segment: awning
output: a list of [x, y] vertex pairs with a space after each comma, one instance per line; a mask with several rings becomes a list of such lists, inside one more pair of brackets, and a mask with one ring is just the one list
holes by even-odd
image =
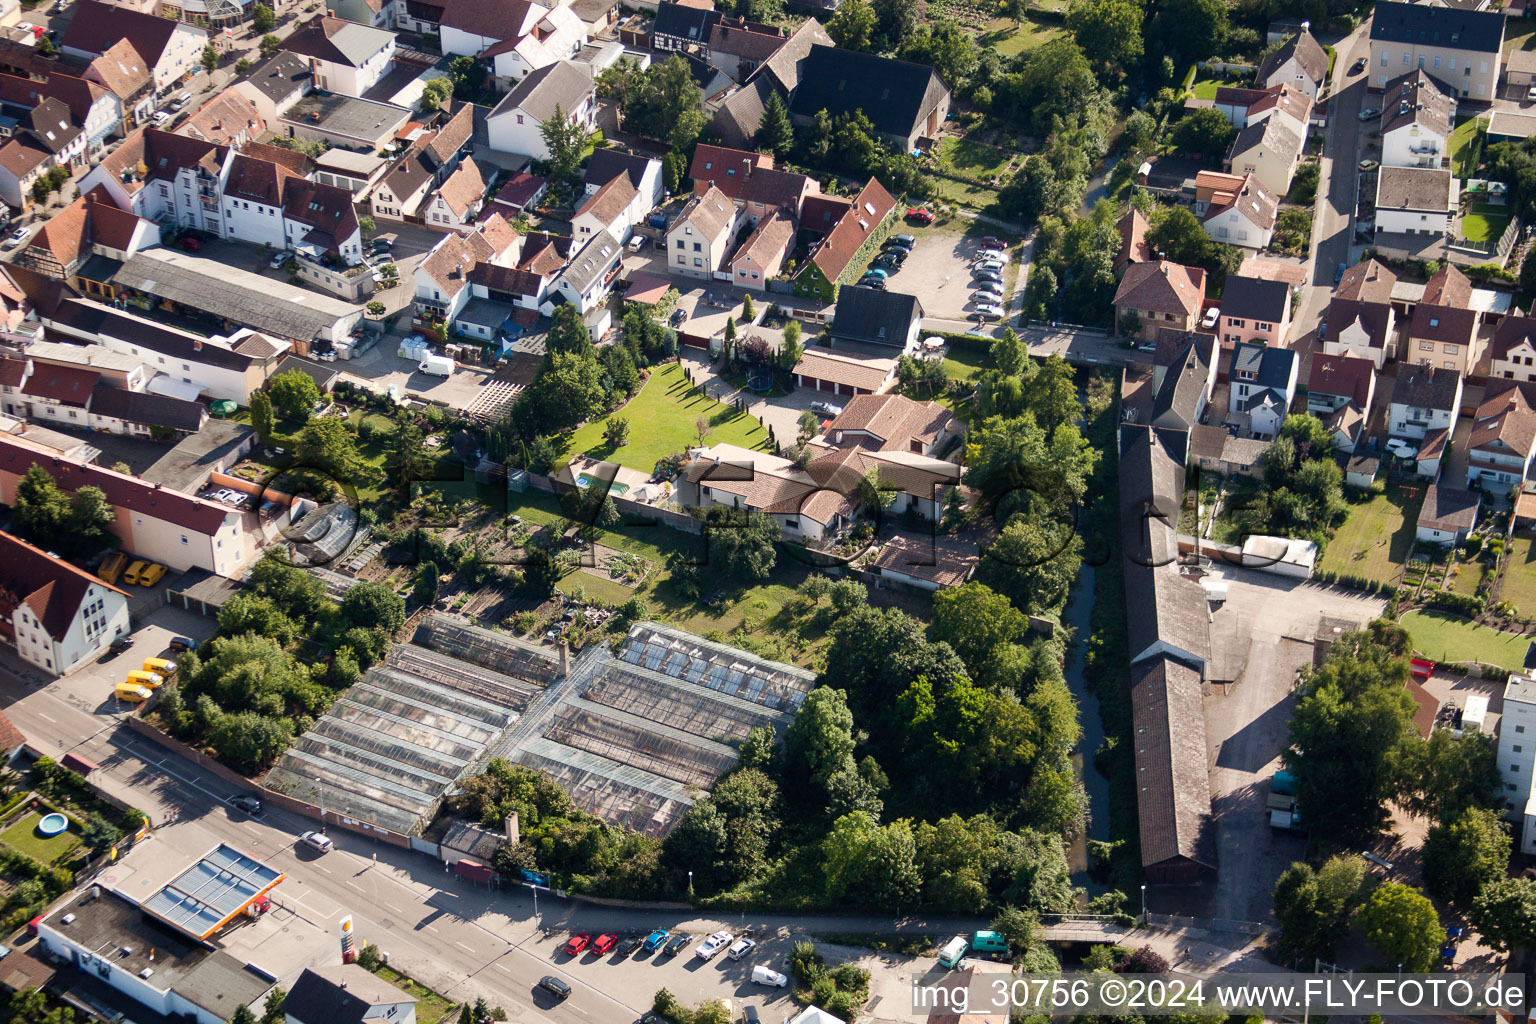
[[200, 397], [204, 390], [204, 386], [194, 382], [182, 381], [163, 374], [159, 374], [152, 378], [147, 385], [146, 390], [153, 393], [167, 396], [187, 401], [197, 401]]

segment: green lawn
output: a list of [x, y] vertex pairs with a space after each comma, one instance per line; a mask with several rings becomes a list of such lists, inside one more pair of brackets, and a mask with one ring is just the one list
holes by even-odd
[[69, 830], [52, 837], [43, 837], [35, 829], [42, 816], [42, 812], [33, 812], [24, 816], [15, 824], [0, 834], [0, 842], [45, 865], [51, 865], [59, 861], [81, 844], [78, 828], [73, 821]]
[[1536, 611], [1536, 535], [1526, 531], [1519, 531], [1511, 539], [1503, 571], [1500, 599], [1513, 603], [1523, 615]]
[[1015, 154], [991, 145], [964, 138], [945, 137], [935, 151], [935, 158], [939, 168], [948, 173], [985, 180], [993, 179], [1007, 169]]
[[983, 46], [996, 51], [1004, 57], [1011, 57], [1044, 44], [1054, 38], [1065, 35], [1065, 27], [1059, 24], [1044, 24], [1027, 18], [1021, 25], [1007, 19], [1000, 19], [991, 23], [980, 41]]
[[1345, 522], [1336, 532], [1325, 550], [1320, 568], [1326, 571], [1367, 577], [1389, 583], [1397, 580], [1415, 539], [1415, 527], [1423, 493], [1423, 487], [1404, 488], [1392, 483], [1384, 494], [1352, 506]]
[[456, 1004], [429, 988], [385, 966], [381, 966], [373, 973], [416, 998], [415, 1016], [418, 1024], [438, 1024], [449, 1010], [456, 1008]]
[[1476, 117], [1465, 117], [1453, 130], [1448, 145], [1453, 173], [1459, 177], [1472, 177], [1476, 166], [1464, 166], [1468, 162], [1475, 162], [1471, 158], [1481, 148], [1473, 145], [1485, 128], [1484, 122]]
[[1536, 20], [1517, 18], [1511, 18], [1506, 21], [1504, 44], [1503, 50], [1507, 54], [1519, 49], [1536, 49]]
[[1490, 663], [1511, 670], [1520, 670], [1531, 638], [1521, 634], [1505, 633], [1441, 611], [1415, 610], [1403, 615], [1401, 622], [1410, 635], [1413, 648], [1425, 656], [1438, 661]]
[[728, 443], [755, 449], [767, 441], [767, 432], [755, 418], [707, 397], [688, 383], [680, 366], [674, 363], [654, 371], [638, 395], [614, 415], [628, 419], [630, 430], [628, 444], [614, 450], [602, 437], [606, 417], [587, 424], [572, 434], [562, 464], [579, 453], [650, 473], [661, 456], [677, 453], [699, 443], [694, 423], [703, 416], [711, 426], [705, 444]]
[[1502, 235], [1509, 223], [1508, 207], [1474, 204], [1470, 212], [1461, 218], [1462, 233], [1470, 242], [1483, 243], [1496, 241]]
[[938, 199], [979, 212], [1002, 215], [998, 203], [999, 191], [993, 188], [973, 185], [936, 176], [929, 176], [929, 180], [934, 187]]
[[951, 345], [943, 362], [944, 370], [951, 381], [971, 382], [984, 370], [990, 368], [991, 362], [987, 354], [974, 349]]

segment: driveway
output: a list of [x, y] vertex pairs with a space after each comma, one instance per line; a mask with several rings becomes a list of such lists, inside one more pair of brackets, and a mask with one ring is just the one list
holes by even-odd
[[799, 415], [815, 401], [840, 401], [826, 393], [804, 388], [797, 388], [785, 395], [771, 398], [740, 390], [717, 375], [715, 365], [701, 349], [683, 348], [680, 359], [698, 385], [704, 388], [707, 394], [729, 404], [744, 396], [748, 400], [747, 411], [773, 430], [775, 437], [782, 446], [792, 444], [797, 437]]
[[[899, 229], [899, 233], [912, 234], [917, 240], [912, 255], [898, 273], [889, 278], [888, 290], [916, 296], [922, 305], [925, 316], [941, 320], [965, 321], [975, 310], [977, 304], [972, 300], [971, 261], [980, 249], [979, 242], [984, 233], [979, 229], [972, 233], [970, 222], [957, 218], [925, 228], [908, 225]], [[1009, 251], [1010, 261], [1003, 272], [1005, 297], [1004, 308], [1008, 306], [1007, 298], [1021, 282], [1021, 267], [1018, 261], [1018, 247]]]

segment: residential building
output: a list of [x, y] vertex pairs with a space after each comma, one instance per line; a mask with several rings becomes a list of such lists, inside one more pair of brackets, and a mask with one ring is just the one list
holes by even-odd
[[1299, 369], [1299, 361], [1294, 351], [1245, 342], [1233, 347], [1228, 374], [1230, 388], [1228, 414], [1240, 423], [1246, 418], [1250, 434], [1257, 437], [1273, 437], [1277, 435], [1295, 395]]
[[448, 176], [428, 198], [423, 210], [425, 222], [430, 225], [460, 229], [473, 223], [483, 206], [487, 186], [475, 161], [470, 157], [465, 157], [454, 172]]
[[657, 4], [656, 15], [651, 27], [651, 48], [659, 53], [685, 52], [699, 49], [707, 59], [712, 29], [722, 16], [713, 9], [679, 3], [662, 2]]
[[178, 133], [202, 140], [238, 148], [264, 135], [269, 126], [261, 113], [259, 104], [246, 93], [234, 87], [229, 87], [217, 94], [190, 115], [177, 128]]
[[738, 83], [743, 82], [784, 44], [785, 36], [776, 28], [752, 24], [742, 19], [721, 18], [712, 26], [707, 44], [709, 63]]
[[103, 190], [95, 189], [81, 197], [57, 214], [35, 233], [16, 258], [17, 263], [47, 276], [59, 279], [86, 293], [110, 300], [117, 293], [111, 281], [127, 254], [160, 245], [161, 237], [158, 225], [117, 208], [107, 201]]
[[1242, 129], [1255, 125], [1272, 116], [1277, 116], [1294, 132], [1304, 140], [1308, 134], [1312, 103], [1307, 93], [1291, 85], [1282, 83], [1266, 88], [1218, 87], [1211, 106], [1224, 115], [1235, 128]]
[[799, 84], [807, 56], [814, 45], [835, 46], [834, 42], [816, 18], [807, 18], [772, 54], [749, 75], [740, 88], [724, 98], [714, 116], [711, 127], [725, 145], [738, 148], [750, 148], [760, 127], [764, 106], [771, 96], [777, 96], [787, 107], [789, 99]]
[[1291, 36], [1279, 47], [1268, 54], [1260, 63], [1254, 81], [1263, 88], [1283, 84], [1299, 89], [1314, 101], [1326, 82], [1330, 61], [1327, 53], [1304, 24], [1300, 32]]
[[1261, 345], [1284, 347], [1287, 343], [1291, 317], [1292, 291], [1285, 283], [1229, 274], [1223, 291], [1218, 330], [1223, 349], [1229, 349], [1238, 343], [1249, 342]]
[[1511, 486], [1523, 484], [1529, 475], [1532, 457], [1536, 450], [1536, 409], [1521, 386], [1512, 384], [1504, 385], [1495, 382], [1490, 384], [1483, 401], [1476, 412], [1468, 444], [1467, 488], [1480, 486], [1500, 494], [1507, 492]]
[[1460, 413], [1463, 385], [1461, 374], [1454, 370], [1419, 364], [1400, 364], [1389, 406], [1388, 427], [1390, 436], [1418, 440], [1425, 439], [1430, 432], [1450, 431]]
[[576, 306], [583, 316], [602, 305], [621, 266], [621, 260], [624, 248], [620, 241], [605, 230], [587, 240], [575, 253], [554, 282], [554, 287], [566, 301]]
[[939, 457], [955, 438], [963, 436], [965, 426], [937, 402], [920, 402], [898, 395], [859, 395], [844, 404], [843, 411], [823, 425], [822, 433], [812, 443], [833, 448], [859, 447], [873, 451], [900, 451]]
[[[511, 267], [517, 263], [519, 242], [527, 250], [528, 239], [520, 239], [500, 215], [493, 215], [466, 233], [448, 232], [418, 265], [414, 279], [414, 300], [418, 316], [425, 316], [433, 322], [451, 323], [474, 296], [469, 287], [470, 274], [480, 265], [492, 264], [501, 267]], [[565, 260], [559, 259], [557, 269], [564, 266]]]
[[[1217, 352], [1214, 335], [1168, 331], [1160, 336], [1158, 354], [1164, 356], [1153, 365], [1153, 401], [1147, 422], [1156, 430], [1161, 443], [1171, 455], [1182, 463], [1187, 461], [1189, 434], [1204, 418], [1215, 385]], [[1170, 349], [1169, 341], [1176, 341], [1177, 347]]]
[[626, 173], [620, 172], [594, 192], [588, 193], [577, 208], [571, 219], [571, 234], [579, 245], [589, 238], [605, 231], [621, 241], [627, 241], [635, 225], [650, 208], [641, 209], [642, 198]]
[[875, 178], [871, 178], [851, 203], [846, 198], [818, 195], [808, 197], [802, 205], [799, 223], [800, 231], [823, 235], [820, 244], [795, 275], [795, 295], [819, 297], [827, 302], [834, 301], [839, 287], [856, 279], [862, 273], [862, 265], [853, 258], [883, 236], [896, 211], [897, 201]]
[[[1197, 175], [1197, 213], [1208, 236], [1214, 240], [1248, 249], [1264, 249], [1270, 244], [1278, 215], [1278, 198], [1254, 175], [1237, 176], [1203, 171]], [[1206, 192], [1203, 216], [1199, 211], [1202, 191]]]
[[1462, 543], [1475, 527], [1481, 499], [1475, 493], [1442, 485], [1438, 481], [1428, 484], [1416, 525], [1416, 539], [1421, 542], [1450, 546]]
[[58, 99], [44, 98], [31, 108], [21, 110], [9, 137], [0, 148], [0, 199], [18, 211], [31, 204], [31, 189], [37, 178], [55, 166], [70, 168], [86, 154], [86, 136], [80, 128], [72, 124], [68, 107]]
[[435, 131], [420, 135], [384, 175], [370, 195], [370, 205], [375, 217], [424, 223], [433, 201], [433, 194], [460, 166], [472, 146], [473, 122], [473, 105], [465, 102]]
[[1121, 237], [1121, 245], [1116, 257], [1115, 268], [1116, 275], [1122, 274], [1129, 264], [1147, 262], [1155, 258], [1149, 245], [1146, 240], [1146, 234], [1150, 226], [1145, 216], [1138, 209], [1131, 207], [1116, 225]]
[[695, 194], [701, 194], [714, 187], [733, 200], [744, 200], [748, 184], [754, 174], [760, 170], [771, 170], [774, 165], [773, 155], [700, 143], [695, 149], [688, 175], [692, 181]]
[[82, 194], [101, 186], [115, 205], [147, 220], [198, 230], [220, 237], [224, 235], [220, 206], [220, 183], [231, 152], [226, 146], [145, 127], [131, 134], [79, 181]]
[[[15, 115], [36, 109], [44, 100], [52, 100], [62, 104], [68, 111], [70, 125], [84, 133], [84, 139], [78, 152], [71, 153], [65, 162], [77, 163], [85, 157], [99, 152], [111, 135], [119, 132], [123, 118], [123, 102], [104, 86], [87, 78], [61, 73], [49, 73], [42, 80], [7, 74], [0, 75], [0, 101], [7, 114]], [[50, 140], [39, 140], [46, 145]]]
[[525, 172], [516, 172], [509, 176], [487, 202], [481, 213], [482, 218], [498, 212], [507, 219], [513, 220], [526, 211], [531, 211], [546, 194], [548, 189], [548, 179]]
[[1536, 381], [1536, 319], [1514, 310], [1512, 315], [1503, 316], [1495, 330], [1490, 350], [1491, 374], [1493, 378], [1527, 382]]
[[0, 639], [14, 646], [20, 658], [52, 675], [64, 675], [83, 661], [93, 659], [114, 639], [131, 631], [126, 592], [8, 533], [0, 533]]
[[665, 196], [664, 167], [660, 160], [625, 150], [613, 149], [596, 149], [590, 158], [582, 180], [585, 194], [590, 195], [595, 193], [620, 173], [624, 174], [636, 191], [639, 202], [643, 204], [641, 214], [647, 213], [662, 202]]
[[200, 67], [201, 54], [208, 41], [207, 32], [195, 26], [98, 0], [77, 0], [73, 17], [60, 43], [63, 53], [88, 62], [104, 55], [121, 41], [127, 40], [148, 69], [156, 92], [166, 90]]
[[[367, 153], [384, 151], [400, 138], [405, 125], [419, 114], [405, 107], [327, 91], [315, 91], [302, 95], [279, 119], [273, 133], [289, 138]], [[415, 129], [403, 133], [408, 137]]]
[[0, 434], [0, 500], [14, 505], [18, 481], [35, 465], [43, 468], [67, 494], [88, 485], [102, 489], [116, 517], [110, 529], [124, 550], [137, 557], [158, 562], [177, 572], [198, 568], [231, 577], [253, 557], [259, 530], [252, 521], [249, 531], [245, 524], [245, 514], [229, 506], [151, 484], [136, 477], [59, 456], [45, 448], [31, 445], [23, 436]]
[[1387, 359], [1396, 357], [1396, 313], [1392, 304], [1392, 293], [1398, 279], [1391, 270], [1374, 260], [1366, 260], [1346, 270], [1335, 291], [1326, 316], [1326, 329], [1322, 335], [1324, 352], [1331, 355], [1348, 354], [1370, 360], [1378, 371], [1382, 370]]
[[1203, 301], [1206, 275], [1204, 269], [1187, 267], [1164, 260], [1128, 265], [1114, 298], [1117, 333], [1127, 334], [1129, 320], [1134, 317], [1138, 326], [1130, 336], [1154, 341], [1159, 327], [1188, 332], [1197, 326]]
[[1536, 676], [1519, 672], [1510, 674], [1504, 690], [1498, 740], [1498, 762], [1506, 817], [1517, 823], [1516, 834], [1520, 852], [1527, 856], [1536, 855], [1536, 789], [1532, 786], [1536, 773]]
[[852, 342], [895, 347], [899, 353], [911, 353], [918, 347], [923, 309], [917, 297], [903, 293], [859, 286], [846, 286], [839, 290], [833, 320], [829, 328], [833, 342]]
[[712, 188], [706, 192], [690, 199], [670, 225], [665, 238], [669, 269], [674, 273], [686, 276], [709, 278], [718, 270], [723, 269], [725, 260], [734, 246], [734, 238], [743, 218], [734, 203], [720, 190]]
[[1380, 162], [1385, 166], [1439, 169], [1449, 154], [1449, 144], [1456, 111], [1456, 100], [1442, 84], [1422, 70], [1415, 69], [1390, 81], [1384, 91], [1380, 126], [1382, 153]]
[[1307, 411], [1321, 420], [1329, 430], [1335, 446], [1346, 452], [1354, 452], [1364, 432], [1373, 405], [1376, 379], [1376, 368], [1369, 360], [1350, 355], [1315, 354], [1313, 358], [1308, 382]]
[[1374, 9], [1370, 32], [1370, 85], [1381, 90], [1394, 78], [1410, 70], [1423, 70], [1447, 86], [1460, 98], [1487, 103], [1496, 98], [1506, 17], [1503, 12], [1467, 10], [1391, 0], [1381, 0]]
[[305, 969], [283, 1003], [286, 1024], [415, 1024], [417, 1000], [371, 972], [356, 964], [328, 964]]
[[800, 69], [800, 81], [789, 103], [789, 112], [795, 123], [806, 124], [822, 109], [833, 117], [861, 109], [870, 120], [877, 134], [908, 152], [922, 139], [934, 137], [948, 116], [951, 99], [950, 91], [933, 67], [813, 43]]
[[292, 108], [314, 85], [314, 78], [309, 58], [280, 50], [273, 57], [259, 65], [247, 76], [231, 86], [252, 102], [262, 119], [273, 125]]
[[768, 281], [778, 275], [794, 243], [796, 229], [794, 218], [783, 210], [777, 210], [757, 224], [752, 233], [729, 259], [729, 269], [735, 286], [761, 291], [766, 290]]
[[153, 111], [154, 97], [153, 76], [145, 61], [128, 39], [124, 38], [110, 45], [107, 50], [88, 64], [80, 76], [106, 88], [118, 101], [124, 128], [130, 129], [143, 123]]
[[1416, 304], [1406, 332], [1404, 360], [1455, 370], [1464, 376], [1474, 371], [1481, 357], [1479, 331], [1481, 312], [1471, 306], [1472, 288], [1470, 280], [1455, 266], [1448, 263], [1427, 281], [1422, 300]]
[[504, 87], [521, 80], [533, 72], [561, 61], [575, 59], [589, 40], [588, 28], [570, 6], [560, 3], [551, 8], [530, 3], [525, 5], [529, 12], [518, 31], [501, 30], [508, 33], [502, 39], [482, 51], [479, 56], [482, 63], [488, 64], [495, 81]]
[[1228, 150], [1225, 163], [1232, 174], [1247, 176], [1252, 175], [1276, 196], [1286, 194], [1302, 152], [1305, 136], [1280, 117], [1267, 117], [1242, 128]]
[[550, 154], [542, 136], [542, 126], [559, 112], [592, 130], [595, 126], [595, 88], [589, 66], [563, 60], [529, 73], [500, 101], [487, 118], [487, 130], [490, 147], [496, 151], [528, 155], [536, 160], [547, 161]]
[[377, 84], [390, 68], [397, 44], [394, 32], [321, 14], [300, 25], [283, 41], [283, 51], [308, 59], [314, 83], [320, 89], [360, 98]]

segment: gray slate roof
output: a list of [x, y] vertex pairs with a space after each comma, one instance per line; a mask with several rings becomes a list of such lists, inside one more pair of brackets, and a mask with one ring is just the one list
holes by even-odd
[[834, 338], [901, 347], [905, 345], [911, 324], [923, 316], [922, 307], [915, 296], [890, 291], [857, 286], [843, 286], [839, 291], [831, 330]]
[[1262, 388], [1271, 388], [1283, 393], [1287, 390], [1290, 380], [1291, 370], [1296, 358], [1295, 351], [1245, 342], [1234, 346], [1228, 379], [1236, 381], [1240, 374], [1253, 373], [1242, 378], [1245, 382], [1254, 384]]
[[1275, 323], [1283, 320], [1290, 304], [1290, 287], [1283, 282], [1232, 275], [1228, 275], [1222, 296], [1221, 311], [1223, 315]]
[[1435, 5], [1381, 0], [1375, 6], [1372, 20], [1370, 38], [1375, 41], [1431, 45], [1496, 54], [1500, 52], [1504, 31], [1505, 13], [1456, 10]]
[[1154, 426], [1187, 431], [1195, 425], [1201, 400], [1210, 377], [1209, 372], [1215, 346], [1215, 335], [1191, 334], [1190, 339], [1176, 355], [1166, 371], [1160, 388], [1154, 397], [1151, 422]]
[[360, 966], [353, 964], [332, 964], [305, 970], [288, 994], [284, 1004], [284, 1011], [301, 1024], [361, 1024], [367, 1010], [373, 1006], [401, 1002], [415, 1003], [415, 999]]
[[519, 109], [543, 123], [552, 116], [557, 105], [566, 113], [573, 110], [595, 89], [589, 66], [563, 61], [548, 65], [529, 74], [497, 104], [490, 116], [494, 117]]

